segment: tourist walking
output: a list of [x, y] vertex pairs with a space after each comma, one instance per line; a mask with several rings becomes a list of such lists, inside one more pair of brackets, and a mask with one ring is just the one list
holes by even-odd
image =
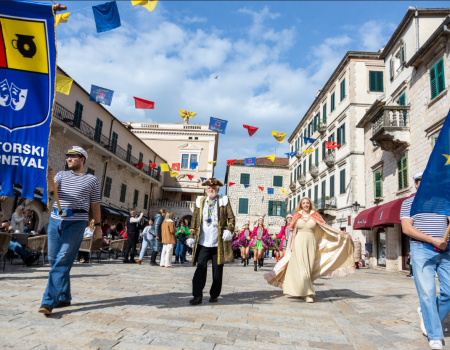
[[255, 227], [250, 235], [250, 241], [251, 239], [250, 247], [254, 253], [254, 271], [257, 271], [258, 267], [260, 268], [263, 266], [264, 252], [264, 247], [262, 242], [263, 236], [268, 236], [268, 232], [264, 225], [264, 218], [262, 215], [258, 220], [258, 225]]
[[276, 237], [276, 238], [281, 240], [278, 251], [278, 254], [277, 261], [283, 258], [285, 254], [285, 249], [286, 251], [288, 243], [290, 236], [290, 228], [289, 228], [293, 217], [291, 213], [286, 216], [286, 222], [284, 226], [283, 225], [279, 233]]
[[155, 240], [153, 244], [153, 249], [151, 257], [150, 265], [153, 266], [159, 266], [156, 262], [157, 254], [161, 252], [163, 247], [162, 242], [162, 224], [166, 215], [166, 210], [164, 209], [160, 209], [160, 210], [155, 216], [154, 222], [154, 226]]
[[49, 272], [48, 283], [44, 293], [39, 312], [48, 315], [52, 313], [53, 308], [69, 306], [72, 298], [70, 288], [70, 271], [82, 241], [84, 230], [87, 224], [89, 210], [91, 208], [95, 227], [93, 239], [101, 239], [100, 185], [96, 177], [85, 172], [84, 167], [88, 157], [87, 152], [80, 147], [74, 146], [66, 153], [68, 170], [59, 172], [53, 178], [53, 169], [48, 166], [48, 179], [57, 183], [57, 191], [62, 211], [60, 212], [55, 201], [48, 228], [48, 257], [51, 268]]
[[141, 264], [143, 258], [148, 247], [150, 246], [151, 251], [153, 252], [153, 244], [155, 240], [154, 222], [150, 218], [142, 233], [142, 237], [143, 239], [139, 258], [137, 261], [138, 264]]
[[127, 247], [124, 253], [124, 258], [123, 263], [136, 263], [135, 259], [134, 259], [136, 251], [136, 246], [138, 241], [139, 235], [139, 231], [140, 223], [143, 216], [142, 211], [138, 217], [136, 210], [132, 210], [126, 220]]
[[173, 219], [173, 212], [166, 212], [165, 219], [162, 225], [162, 239], [163, 247], [161, 255], [160, 263], [160, 267], [172, 268], [171, 260], [172, 262], [173, 249], [177, 242], [175, 233], [177, 232]]
[[197, 265], [193, 278], [192, 285], [192, 290], [193, 298], [189, 301], [191, 305], [197, 305], [202, 303], [203, 291], [206, 284], [208, 261], [212, 261], [212, 274], [213, 280], [210, 292], [210, 302], [217, 302], [222, 289], [223, 267], [225, 263], [230, 263], [234, 262], [233, 252], [231, 243], [232, 237], [232, 233], [235, 228], [235, 218], [228, 197], [224, 196], [218, 196], [219, 188], [223, 186], [222, 182], [214, 178], [209, 178], [201, 184], [206, 187], [206, 196], [197, 198], [192, 219], [189, 238], [186, 243], [193, 249], [193, 257], [192, 262], [193, 266]]
[[250, 251], [249, 242], [250, 238], [249, 221], [245, 221], [244, 225], [242, 226], [242, 230], [240, 234], [239, 235], [239, 242], [241, 250], [241, 256], [242, 258], [241, 263], [243, 263], [244, 267], [249, 265], [249, 249]]
[[[420, 318], [420, 324], [422, 332], [429, 340], [430, 349], [442, 349], [444, 336], [442, 324], [450, 309], [450, 252], [448, 246], [448, 241], [443, 241], [449, 223], [446, 215], [431, 213], [422, 213], [411, 216], [410, 212], [414, 197], [403, 200], [400, 217], [402, 228], [402, 232], [410, 237], [410, 247], [412, 267], [414, 272], [414, 281], [418, 293], [420, 305], [417, 310]], [[413, 175], [416, 190], [419, 188], [423, 173]], [[439, 293], [436, 298], [436, 274], [439, 282]]]
[[348, 234], [328, 226], [316, 210], [313, 204], [309, 198], [303, 198], [297, 207], [290, 226], [291, 237], [283, 259], [278, 262], [270, 273], [264, 276], [269, 284], [283, 288], [283, 293], [297, 297], [305, 297], [306, 302], [312, 303], [315, 293], [313, 282], [321, 276], [335, 277], [344, 276], [354, 272], [353, 243]]
[[181, 263], [182, 264], [186, 262], [186, 247], [185, 243], [189, 235], [189, 230], [186, 226], [184, 222], [185, 221], [180, 221], [180, 225], [178, 228], [176, 235], [177, 239], [175, 255], [175, 264]]

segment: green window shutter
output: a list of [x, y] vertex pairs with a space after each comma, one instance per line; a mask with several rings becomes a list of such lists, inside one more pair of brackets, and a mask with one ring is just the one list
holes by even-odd
[[344, 169], [340, 171], [340, 194], [344, 194], [345, 192], [345, 169]]
[[306, 195], [306, 193], [304, 191], [302, 197], [304, 198]]
[[250, 183], [250, 174], [248, 174], [242, 173], [241, 176], [240, 183], [245, 185], [249, 185]]
[[147, 209], [148, 207], [149, 195], [147, 194], [145, 194], [144, 199], [144, 209]]
[[400, 64], [401, 65], [405, 64], [406, 57], [405, 54], [405, 44], [403, 41], [400, 46], [399, 54]]
[[283, 177], [281, 176], [274, 176], [273, 179], [273, 187], [282, 187], [283, 185]]
[[76, 102], [75, 111], [74, 115], [74, 119], [73, 123], [75, 127], [79, 128], [81, 124], [83, 108], [83, 105], [77, 101]]
[[338, 128], [337, 129], [337, 144], [341, 144], [341, 127], [340, 127]]
[[126, 193], [127, 185], [123, 184], [121, 185], [121, 189], [120, 202], [125, 202]]
[[134, 194], [133, 205], [136, 206], [137, 206], [138, 202], [139, 192], [138, 190], [134, 190]]
[[335, 195], [334, 184], [335, 186], [335, 176], [333, 175], [331, 176], [330, 177], [330, 198], [334, 197]]
[[306, 159], [304, 159], [303, 164], [303, 174], [306, 175], [306, 167], [307, 169], [306, 164]]
[[405, 93], [404, 93], [399, 97], [398, 102], [399, 106], [405, 106], [406, 104], [406, 100]]
[[100, 142], [100, 139], [102, 131], [103, 121], [98, 118], [97, 118], [95, 130], [94, 135], [94, 139], [96, 142]]
[[314, 153], [315, 153], [315, 164], [317, 165], [319, 162], [319, 152], [318, 148], [317, 148]]
[[322, 159], [323, 161], [326, 155], [326, 149], [325, 142], [327, 141], [323, 141], [322, 144]]
[[436, 65], [430, 69], [430, 81], [431, 95], [431, 99], [434, 99], [437, 95], [437, 88], [436, 69]]
[[441, 58], [436, 65], [437, 85], [437, 94], [440, 94], [445, 88], [445, 82], [444, 69], [444, 65], [443, 58]]
[[333, 112], [335, 108], [335, 93], [334, 91], [331, 95], [331, 107], [330, 111]]
[[106, 177], [105, 182], [104, 193], [104, 197], [109, 198], [110, 196], [110, 191], [111, 187], [112, 179], [108, 177]]
[[311, 169], [312, 163], [312, 154], [309, 154], [309, 169]]
[[141, 151], [139, 154], [139, 158], [138, 163], [142, 163], [143, 161], [143, 154]]
[[380, 198], [383, 196], [382, 191], [382, 172], [383, 171], [379, 170], [375, 172], [374, 173], [374, 189], [375, 199]]
[[248, 214], [248, 199], [246, 198], [240, 198], [239, 200], [239, 204], [238, 213], [241, 214]]
[[398, 162], [398, 177], [399, 191], [408, 187], [408, 168], [407, 157], [405, 154], [405, 156], [401, 158]]
[[127, 150], [126, 161], [129, 162], [131, 161], [131, 159], [132, 145], [130, 144], [127, 145]]
[[321, 187], [321, 196], [324, 198], [326, 195], [326, 180], [324, 180], [323, 182], [322, 180]]
[[341, 81], [340, 86], [340, 93], [341, 91], [340, 101], [342, 101], [345, 97], [345, 78]]
[[286, 204], [283, 200], [281, 203], [281, 216], [284, 217], [286, 216]]
[[344, 122], [341, 126], [341, 139], [342, 145], [346, 143], [345, 130], [345, 124]]
[[273, 216], [273, 201], [269, 201], [268, 206], [268, 214], [269, 216]]
[[295, 210], [296, 206], [296, 201], [294, 197], [293, 202], [293, 210]]
[[383, 86], [383, 72], [381, 71], [369, 71], [369, 90], [373, 92], [383, 92], [384, 87]]
[[318, 185], [315, 185], [314, 190], [314, 203], [317, 203], [318, 199]]
[[114, 132], [112, 134], [111, 148], [111, 152], [116, 153], [117, 144], [118, 138], [118, 134]]
[[376, 82], [375, 71], [369, 71], [369, 91], [376, 91]]
[[293, 174], [291, 171], [290, 176], [290, 183], [294, 182], [293, 181]]
[[322, 121], [325, 125], [326, 121], [327, 105], [326, 103], [323, 106], [322, 117]]
[[311, 199], [311, 189], [312, 188], [308, 189], [308, 198]]
[[377, 92], [383, 92], [384, 90], [384, 74], [381, 70], [380, 72], [376, 72]]

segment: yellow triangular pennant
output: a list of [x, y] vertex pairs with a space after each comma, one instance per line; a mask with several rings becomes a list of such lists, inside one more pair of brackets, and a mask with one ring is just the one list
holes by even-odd
[[212, 164], [216, 163], [216, 161], [208, 161], [208, 164]]
[[178, 176], [179, 173], [178, 172], [170, 171], [170, 175], [171, 177], [175, 177]]
[[151, 12], [153, 11], [156, 6], [158, 2], [157, 0], [153, 1], [145, 0], [136, 0], [138, 1], [131, 0], [133, 6], [139, 5], [147, 9]]
[[269, 155], [264, 157], [267, 158], [271, 160], [273, 163], [276, 157], [276, 155]]
[[73, 79], [69, 77], [63, 75], [57, 74], [56, 77], [56, 81], [55, 90], [59, 92], [64, 94], [69, 95], [70, 91], [73, 81]]
[[309, 154], [308, 155], [316, 150], [317, 149], [310, 149], [308, 150], [304, 150], [303, 153]]
[[283, 143], [285, 138], [287, 134], [285, 133], [274, 131], [272, 131], [272, 134], [279, 143], [281, 144]]
[[55, 27], [57, 27], [59, 23], [66, 23], [70, 15], [70, 12], [66, 12], [66, 13], [59, 14], [55, 16]]
[[167, 163], [161, 163], [160, 166], [161, 168], [161, 172], [166, 172], [170, 171], [169, 166]]

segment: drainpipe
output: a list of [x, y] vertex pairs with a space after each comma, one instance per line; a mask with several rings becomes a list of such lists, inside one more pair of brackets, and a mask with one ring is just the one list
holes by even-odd
[[415, 20], [416, 38], [416, 53], [419, 49], [419, 25], [418, 11], [416, 6], [415, 16]]

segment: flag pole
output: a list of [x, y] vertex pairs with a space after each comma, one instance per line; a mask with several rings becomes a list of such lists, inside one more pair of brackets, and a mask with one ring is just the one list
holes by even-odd
[[448, 237], [450, 233], [450, 225], [448, 225], [446, 232], [443, 238], [443, 240], [445, 243], [448, 239]]

